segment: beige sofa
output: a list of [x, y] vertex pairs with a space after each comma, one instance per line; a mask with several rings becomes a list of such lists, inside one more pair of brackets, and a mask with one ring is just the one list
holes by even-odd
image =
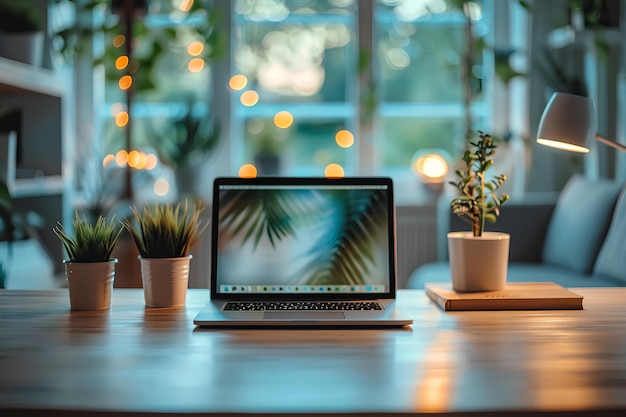
[[[626, 286], [626, 188], [623, 184], [606, 180], [590, 180], [577, 175], [570, 179], [560, 194], [551, 198], [529, 199], [522, 202], [508, 202], [503, 208], [497, 223], [488, 225], [487, 229], [507, 232], [511, 234], [509, 265], [507, 278], [508, 282], [525, 282], [552, 281], [568, 287], [613, 286]], [[407, 288], [423, 288], [425, 283], [450, 281], [450, 269], [447, 260], [447, 231], [469, 230], [469, 225], [456, 216], [450, 213], [448, 197], [443, 197], [438, 205], [438, 262], [423, 265], [411, 274], [407, 282]]]

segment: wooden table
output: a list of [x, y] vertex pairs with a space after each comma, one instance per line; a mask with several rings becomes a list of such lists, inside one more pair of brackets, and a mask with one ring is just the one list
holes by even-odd
[[195, 328], [191, 320], [209, 297], [208, 290], [189, 290], [186, 309], [145, 309], [141, 289], [114, 289], [112, 309], [100, 312], [70, 312], [67, 291], [0, 291], [0, 415], [74, 416], [88, 411], [95, 415], [145, 413], [330, 414], [401, 414], [496, 415], [509, 413], [516, 416], [539, 412], [563, 415], [626, 415], [626, 288], [612, 289], [574, 289], [585, 297], [583, 311], [442, 312], [419, 290], [401, 290], [399, 303], [415, 317], [415, 325], [402, 329], [328, 329], [210, 330]]

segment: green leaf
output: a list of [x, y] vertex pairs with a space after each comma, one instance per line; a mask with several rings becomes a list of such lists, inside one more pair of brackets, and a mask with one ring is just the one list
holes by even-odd
[[492, 223], [496, 223], [497, 218], [495, 214], [491, 213], [488, 213], [484, 215], [484, 219], [488, 222]]
[[346, 285], [357, 285], [365, 283], [364, 279], [368, 274], [375, 262], [373, 248], [382, 228], [386, 226], [385, 208], [387, 204], [384, 193], [378, 191], [372, 192], [355, 191], [349, 195], [337, 194], [334, 206], [337, 210], [338, 214], [322, 217], [320, 225], [325, 225], [333, 230], [339, 230], [343, 232], [321, 236], [309, 253], [311, 259], [303, 269], [298, 272], [298, 277], [303, 276], [306, 283], [311, 284], [324, 284], [328, 282], [329, 277], [333, 277], [333, 282], [339, 282]]
[[72, 223], [74, 230], [74, 238], [69, 234], [63, 226], [59, 223], [53, 228], [53, 231], [62, 243], [68, 255], [70, 261], [79, 262], [105, 262], [111, 259], [113, 251], [122, 229], [122, 224], [118, 222], [113, 217], [109, 222], [104, 216], [99, 216], [94, 223], [90, 223], [84, 214], [81, 218], [77, 211], [75, 217]]
[[[481, 224], [482, 220], [495, 222], [500, 213], [499, 206], [509, 199], [507, 194], [498, 196], [495, 191], [507, 180], [503, 174], [490, 179], [486, 178], [486, 172], [493, 166], [493, 155], [495, 154], [496, 140], [489, 135], [479, 131], [480, 138], [476, 141], [468, 140], [468, 148], [464, 152], [461, 159], [466, 165], [465, 170], [458, 169], [456, 172], [459, 177], [459, 182], [448, 182], [455, 187], [464, 195], [454, 198], [451, 202], [451, 210], [465, 220], [469, 219], [476, 224]], [[481, 214], [475, 213], [477, 208]], [[484, 215], [484, 219], [479, 218]]]
[[125, 219], [122, 224], [132, 235], [141, 256], [147, 258], [166, 258], [187, 256], [190, 252], [192, 247], [209, 224], [201, 220], [200, 216], [204, 209], [200, 201], [195, 204], [191, 212], [188, 205], [186, 200], [183, 207], [179, 202], [176, 206], [155, 204], [153, 208], [145, 207], [141, 213], [134, 205], [132, 209], [134, 218], [138, 225], [133, 224], [130, 219]]

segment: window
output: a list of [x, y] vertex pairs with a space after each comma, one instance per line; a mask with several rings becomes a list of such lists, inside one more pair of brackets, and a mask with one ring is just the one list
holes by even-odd
[[[455, 1], [386, 1], [360, 2], [348, 0], [324, 1], [240, 1], [233, 2], [233, 40], [232, 61], [233, 75], [244, 76], [248, 84], [233, 95], [232, 142], [233, 164], [254, 163], [255, 155], [266, 147], [279, 152], [283, 163], [271, 171], [294, 175], [322, 175], [329, 164], [339, 164], [347, 175], [366, 174], [386, 174], [397, 178], [411, 176], [410, 165], [412, 156], [420, 149], [434, 149], [446, 155], [455, 154], [463, 144], [466, 129], [484, 125], [487, 118], [485, 75], [493, 72], [493, 60], [490, 50], [478, 47], [489, 33], [491, 17], [482, 2], [464, 2], [465, 9], [457, 7]], [[272, 117], [286, 111], [294, 117], [288, 128], [277, 127]], [[465, 84], [471, 89], [471, 102], [465, 105]], [[466, 67], [464, 57], [468, 50], [473, 51], [470, 65]], [[245, 102], [249, 93], [253, 94], [255, 102]], [[371, 67], [371, 74], [364, 74], [363, 67]], [[347, 135], [348, 141], [343, 143], [339, 135]]]
[[[237, 0], [227, 2], [162, 0], [150, 2], [150, 8], [141, 20], [146, 29], [136, 49], [136, 57], [150, 52], [149, 47], [168, 45], [155, 63], [151, 80], [159, 88], [135, 94], [132, 106], [133, 146], [155, 154], [159, 143], [176, 134], [175, 125], [189, 115], [213, 123], [210, 95], [217, 94], [223, 103], [229, 103], [230, 120], [215, 120], [216, 124], [228, 127], [226, 161], [215, 175], [237, 175], [242, 165], [253, 164], [261, 175], [322, 175], [332, 167], [347, 175], [389, 175], [400, 181], [416, 182], [410, 163], [418, 151], [440, 152], [448, 161], [460, 151], [468, 131], [480, 129], [490, 131], [494, 125], [492, 116], [495, 90], [502, 88], [495, 83], [494, 50], [494, 7], [505, 2], [438, 0]], [[117, 115], [125, 110], [124, 93], [120, 89], [121, 70], [107, 69], [106, 105], [101, 115], [104, 125], [105, 151], [112, 156], [126, 147]], [[230, 40], [222, 58], [228, 62], [228, 78], [216, 80], [209, 57], [199, 69], [190, 67], [195, 56], [187, 48], [196, 41], [206, 45], [215, 54], [220, 44], [208, 42], [208, 35], [215, 36], [215, 27], [204, 32], [197, 28], [221, 18], [229, 18], [229, 33], [219, 35]], [[171, 37], [166, 43], [149, 41], [165, 34]], [[190, 3], [193, 8], [188, 12], [180, 8]], [[114, 42], [114, 33], [105, 42]]]
[[[408, 2], [382, 1], [376, 4], [374, 11], [375, 70], [374, 78], [378, 87], [379, 104], [377, 110], [377, 145], [380, 157], [379, 166], [398, 177], [407, 173], [414, 153], [419, 150], [429, 149], [447, 155], [456, 155], [463, 146], [466, 131], [485, 125], [487, 95], [484, 75], [491, 72], [492, 59], [487, 51], [479, 47], [478, 40], [488, 33], [488, 16], [481, 3], [469, 2], [464, 3], [465, 10], [454, 7], [458, 2], [431, 1], [427, 2]], [[466, 90], [470, 95], [466, 104]]]
[[104, 142], [104, 172], [107, 177], [121, 176], [119, 167], [131, 166], [132, 192], [148, 199], [171, 197], [176, 189], [173, 173], [200, 162], [204, 152], [209, 152], [217, 144], [217, 130], [210, 106], [211, 84], [211, 62], [220, 52], [222, 36], [215, 31], [214, 23], [219, 17], [209, 0], [184, 1], [154, 0], [149, 2], [136, 1], [132, 19], [132, 31], [127, 31], [125, 23], [125, 13], [122, 9], [116, 10], [114, 1], [111, 11], [106, 8], [98, 9], [95, 16], [104, 20], [104, 36], [96, 39], [104, 51], [103, 55], [105, 86], [102, 97], [104, 102], [100, 112]]
[[354, 135], [358, 128], [357, 64], [358, 60], [357, 21], [357, 1], [327, 1], [234, 1], [232, 14], [233, 24], [232, 59], [233, 76], [243, 77], [248, 83], [240, 90], [234, 89], [232, 97], [232, 139], [233, 165], [238, 166], [247, 163], [256, 164], [260, 174], [323, 175], [325, 167], [334, 164], [341, 166], [347, 174], [355, 174], [358, 169], [358, 149], [354, 144]]

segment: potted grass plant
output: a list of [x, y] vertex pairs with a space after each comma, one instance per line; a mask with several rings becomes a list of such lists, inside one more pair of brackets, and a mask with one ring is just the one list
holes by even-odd
[[95, 222], [90, 222], [85, 215], [80, 216], [77, 211], [73, 223], [74, 235], [72, 236], [59, 222], [52, 230], [60, 240], [69, 258], [64, 261], [69, 291], [71, 308], [77, 310], [97, 310], [111, 308], [111, 294], [115, 273], [116, 258], [112, 258], [112, 253], [122, 229], [122, 224], [112, 219], [108, 221], [104, 216], [99, 216]]
[[138, 249], [146, 306], [151, 307], [182, 307], [185, 303], [188, 284], [192, 248], [208, 225], [200, 217], [204, 209], [199, 201], [191, 209], [187, 201], [183, 206], [180, 202], [174, 206], [169, 204], [146, 207], [141, 211], [133, 205], [132, 210], [134, 216], [123, 221], [124, 226], [132, 236]]
[[502, 232], [488, 232], [484, 231], [486, 222], [495, 223], [500, 213], [500, 208], [510, 198], [506, 193], [499, 193], [499, 189], [506, 180], [506, 176], [501, 174], [488, 179], [486, 173], [493, 166], [496, 144], [491, 136], [479, 131], [479, 139], [469, 139], [469, 148], [465, 151], [461, 160], [463, 168], [456, 170], [457, 180], [449, 182], [460, 193], [451, 200], [451, 211], [471, 223], [472, 230], [468, 232], [450, 232], [447, 236], [453, 287], [456, 291], [482, 291], [499, 290], [505, 288], [508, 263], [510, 235]]

